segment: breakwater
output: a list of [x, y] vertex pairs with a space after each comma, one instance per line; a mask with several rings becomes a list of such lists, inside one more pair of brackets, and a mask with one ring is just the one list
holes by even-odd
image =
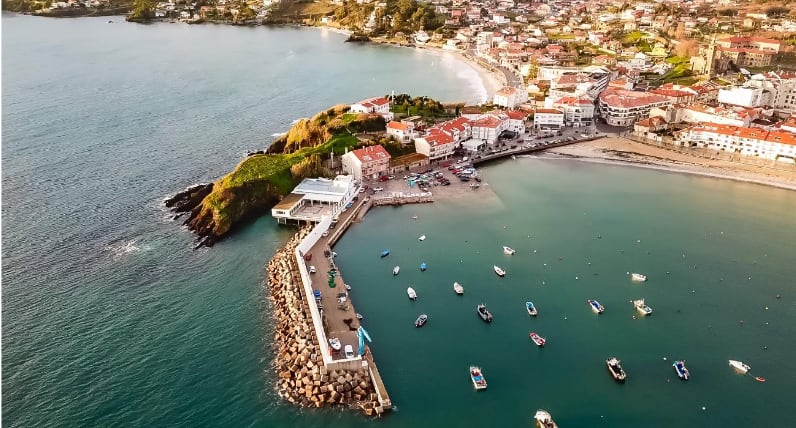
[[319, 344], [313, 320], [295, 256], [296, 248], [311, 231], [308, 226], [300, 229], [282, 248], [277, 251], [268, 264], [268, 282], [275, 323], [274, 343], [276, 348], [274, 367], [278, 377], [277, 386], [279, 396], [293, 404], [305, 407], [326, 407], [341, 406], [361, 410], [366, 414], [381, 413], [377, 395], [369, 373], [363, 365], [326, 365], [322, 354], [327, 344]]

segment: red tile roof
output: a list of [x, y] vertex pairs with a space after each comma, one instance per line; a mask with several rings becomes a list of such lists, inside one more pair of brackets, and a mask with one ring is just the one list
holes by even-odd
[[431, 133], [423, 137], [429, 144], [432, 148], [433, 147], [449, 144], [452, 144], [454, 141], [452, 137], [445, 133], [439, 130], [432, 129]]
[[472, 127], [474, 128], [478, 127], [483, 128], [496, 128], [500, 126], [502, 122], [498, 117], [491, 115], [485, 115], [472, 122]]
[[392, 121], [390, 121], [387, 125], [388, 130], [389, 129], [393, 129], [401, 131], [405, 131], [409, 128], [408, 127], [407, 125], [400, 122]]
[[380, 145], [376, 145], [374, 146], [369, 146], [359, 149], [353, 150], [352, 153], [363, 163], [367, 163], [376, 161], [381, 160], [389, 160], [390, 156], [388, 152]]
[[785, 131], [768, 131], [763, 129], [757, 128], [740, 127], [710, 123], [702, 123], [689, 128], [688, 131], [697, 132], [711, 133], [768, 142], [785, 144], [790, 145], [796, 145], [796, 134]]
[[565, 112], [555, 109], [536, 109], [536, 113], [555, 114], [559, 114], [563, 115], [564, 113]]

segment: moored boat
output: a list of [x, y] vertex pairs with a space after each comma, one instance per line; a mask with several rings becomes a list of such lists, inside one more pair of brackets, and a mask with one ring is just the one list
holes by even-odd
[[427, 322], [428, 318], [429, 317], [425, 314], [422, 314], [416, 319], [415, 323], [415, 327], [418, 328], [422, 327]]
[[503, 246], [503, 248], [504, 254], [511, 255], [515, 254], [515, 250], [510, 247], [506, 246]]
[[464, 293], [464, 289], [462, 285], [457, 282], [454, 282], [453, 284], [453, 288], [456, 294], [461, 295], [465, 294]]
[[689, 379], [690, 374], [688, 370], [685, 365], [684, 360], [678, 360], [673, 363], [673, 367], [676, 373], [680, 379], [687, 380]]
[[491, 313], [486, 307], [484, 303], [477, 305], [477, 312], [480, 318], [484, 321], [488, 323], [492, 322], [493, 317]]
[[631, 278], [633, 281], [640, 282], [645, 282], [647, 279], [648, 278], [644, 275], [639, 273], [631, 273]]
[[418, 239], [419, 241], [423, 241], [427, 238], [426, 237], [425, 235], [421, 235]]
[[536, 412], [534, 418], [536, 421], [538, 428], [559, 428], [555, 422], [549, 412], [541, 409]]
[[420, 269], [421, 271], [425, 271], [427, 268], [427, 266], [425, 262], [422, 262], [420, 265]]
[[729, 360], [729, 365], [738, 371], [745, 374], [750, 370], [750, 366], [740, 361], [734, 360]]
[[632, 301], [634, 306], [641, 315], [646, 316], [652, 314], [653, 311], [652, 308], [645, 304], [644, 298]]
[[621, 361], [614, 357], [610, 357], [606, 360], [606, 364], [608, 368], [610, 373], [614, 379], [620, 382], [624, 382], [626, 378], [626, 373], [621, 366], [620, 362]]
[[415, 300], [417, 297], [417, 295], [415, 291], [412, 287], [408, 287], [407, 290], [408, 298], [411, 300]]
[[530, 336], [531, 340], [538, 346], [543, 348], [546, 342], [546, 339], [542, 337], [535, 332], [531, 332], [529, 336]]
[[495, 265], [493, 267], [494, 271], [498, 276], [503, 277], [506, 275], [506, 272], [501, 268]]
[[400, 270], [400, 268], [399, 266], [395, 266], [393, 269], [392, 274], [394, 275], [398, 275]]
[[390, 254], [390, 250], [386, 249], [382, 251], [380, 256], [381, 256], [382, 259]]
[[329, 340], [329, 344], [331, 348], [335, 351], [339, 351], [342, 347], [341, 341], [337, 338], [330, 338]]
[[539, 313], [538, 312], [533, 303], [534, 302], [528, 301], [526, 303], [526, 309], [529, 315], [531, 316], [535, 316]]
[[480, 368], [476, 366], [470, 366], [469, 373], [475, 389], [478, 390], [487, 389], [487, 383]]
[[589, 299], [587, 301], [590, 306], [595, 313], [599, 314], [603, 313], [605, 309], [598, 301]]

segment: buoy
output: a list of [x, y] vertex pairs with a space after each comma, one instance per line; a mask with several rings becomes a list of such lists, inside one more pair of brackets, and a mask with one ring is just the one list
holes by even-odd
[[576, 275], [575, 280], [578, 280], [580, 278], [578, 277]]

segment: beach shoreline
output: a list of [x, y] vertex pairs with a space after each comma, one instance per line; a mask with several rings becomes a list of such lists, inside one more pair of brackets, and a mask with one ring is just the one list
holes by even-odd
[[773, 166], [754, 165], [720, 159], [711, 159], [676, 151], [662, 147], [641, 143], [621, 137], [605, 137], [596, 140], [550, 149], [540, 158], [551, 159], [573, 159], [593, 163], [624, 166], [629, 166], [722, 179], [726, 179], [796, 191], [796, 166], [784, 164]]

